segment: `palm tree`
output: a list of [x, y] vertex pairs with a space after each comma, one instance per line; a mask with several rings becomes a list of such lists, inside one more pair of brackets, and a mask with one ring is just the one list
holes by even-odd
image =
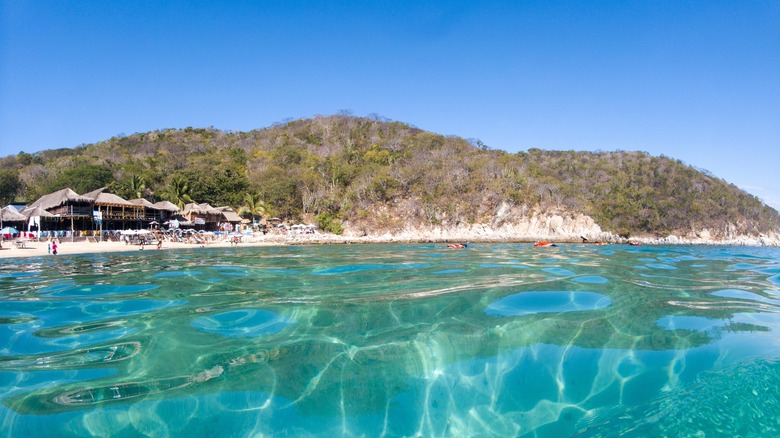
[[244, 198], [244, 204], [239, 210], [239, 214], [248, 214], [252, 216], [252, 221], [254, 226], [255, 217], [267, 213], [267, 207], [261, 198], [259, 194], [255, 193], [245, 193]]
[[141, 176], [137, 175], [133, 175], [129, 182], [129, 188], [132, 197], [137, 198], [143, 198], [145, 189], [146, 189], [146, 184], [145, 179]]
[[187, 183], [183, 178], [174, 176], [169, 183], [166, 192], [169, 201], [177, 205], [180, 209], [184, 208], [185, 204], [194, 202], [190, 195], [190, 189]]

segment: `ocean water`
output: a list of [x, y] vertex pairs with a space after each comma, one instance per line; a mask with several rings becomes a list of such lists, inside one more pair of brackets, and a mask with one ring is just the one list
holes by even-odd
[[780, 248], [568, 245], [539, 249], [527, 244], [475, 244], [464, 250], [451, 250], [442, 245], [360, 245], [216, 248], [5, 260], [0, 265], [0, 435], [12, 437], [63, 436], [389, 436], [780, 436]]

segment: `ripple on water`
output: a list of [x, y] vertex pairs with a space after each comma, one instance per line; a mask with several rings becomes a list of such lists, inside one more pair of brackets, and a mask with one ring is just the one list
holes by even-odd
[[572, 281], [580, 283], [597, 284], [603, 284], [608, 282], [607, 278], [600, 276], [583, 276], [572, 279]]
[[192, 271], [186, 270], [184, 271], [166, 271], [157, 273], [152, 276], [154, 278], [166, 278], [170, 277], [191, 276], [195, 276], [203, 274], [199, 271]]
[[137, 342], [124, 342], [110, 345], [80, 349], [62, 353], [39, 356], [34, 355], [26, 356], [18, 356], [0, 357], [0, 369], [23, 369], [28, 370], [64, 368], [78, 366], [83, 366], [116, 362], [128, 359], [136, 355], [141, 350], [141, 344]]
[[214, 333], [229, 337], [239, 338], [254, 337], [266, 334], [278, 333], [295, 321], [278, 314], [264, 309], [246, 309], [244, 310], [236, 310], [198, 318], [190, 324], [198, 330], [209, 333]]
[[553, 275], [567, 277], [576, 275], [575, 273], [569, 270], [562, 268], [556, 267], [553, 267], [549, 268], [543, 268], [542, 271]]
[[675, 270], [678, 269], [674, 266], [666, 264], [656, 263], [649, 263], [645, 266], [656, 269], [669, 270]]
[[394, 267], [390, 265], [376, 264], [361, 264], [359, 265], [347, 265], [330, 268], [319, 270], [312, 272], [316, 275], [334, 275], [368, 271], [390, 269]]
[[48, 294], [49, 296], [58, 297], [92, 297], [110, 295], [132, 294], [156, 289], [160, 286], [148, 284], [140, 284], [138, 285], [94, 285], [73, 287], [57, 290]]
[[434, 274], [440, 275], [444, 275], [462, 273], [467, 271], [464, 269], [458, 268], [454, 268], [456, 269], [452, 269], [442, 270], [434, 272]]
[[344, 265], [326, 269], [316, 270], [312, 273], [316, 275], [335, 275], [380, 270], [393, 270], [416, 269], [429, 266], [429, 264], [402, 263], [404, 264], [366, 264]]
[[7, 272], [0, 273], [0, 280], [12, 280], [30, 282], [37, 281], [37, 278], [40, 273], [39, 271], [21, 271], [17, 272]]
[[503, 298], [488, 305], [485, 313], [496, 316], [518, 316], [541, 313], [552, 313], [582, 311], [602, 309], [611, 305], [611, 299], [604, 295], [593, 292], [577, 291], [534, 291], [515, 294]]
[[724, 321], [715, 319], [697, 316], [670, 315], [657, 320], [656, 325], [667, 330], [684, 330], [701, 331], [705, 332], [724, 325]]
[[754, 293], [739, 289], [725, 289], [710, 293], [711, 295], [719, 297], [749, 300], [777, 305], [780, 305], [780, 300], [768, 298]]

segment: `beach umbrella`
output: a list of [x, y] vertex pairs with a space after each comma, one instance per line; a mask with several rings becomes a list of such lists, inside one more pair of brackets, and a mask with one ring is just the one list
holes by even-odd
[[16, 228], [12, 227], [5, 227], [1, 229], [0, 230], [0, 234], [5, 235], [7, 234], [14, 235], [18, 234], [19, 232]]

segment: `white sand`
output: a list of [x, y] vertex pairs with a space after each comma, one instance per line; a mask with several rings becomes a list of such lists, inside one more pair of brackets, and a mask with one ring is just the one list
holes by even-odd
[[[117, 252], [131, 252], [140, 250], [140, 246], [111, 241], [101, 242], [78, 241], [73, 243], [65, 239], [58, 245], [58, 255], [68, 255], [94, 253]], [[56, 257], [48, 252], [48, 242], [25, 242], [25, 248], [17, 248], [12, 241], [3, 241], [0, 251], [0, 259], [20, 257], [43, 256]], [[201, 248], [202, 245], [186, 243], [165, 241], [161, 250], [171, 250], [188, 248], [193, 249]], [[285, 242], [275, 241], [265, 241], [263, 242], [242, 242], [237, 245], [241, 247], [254, 246], [264, 246], [283, 245]], [[232, 245], [227, 241], [214, 241], [203, 245], [207, 248], [226, 248]], [[157, 251], [156, 244], [151, 245], [145, 245], [143, 251]]]

